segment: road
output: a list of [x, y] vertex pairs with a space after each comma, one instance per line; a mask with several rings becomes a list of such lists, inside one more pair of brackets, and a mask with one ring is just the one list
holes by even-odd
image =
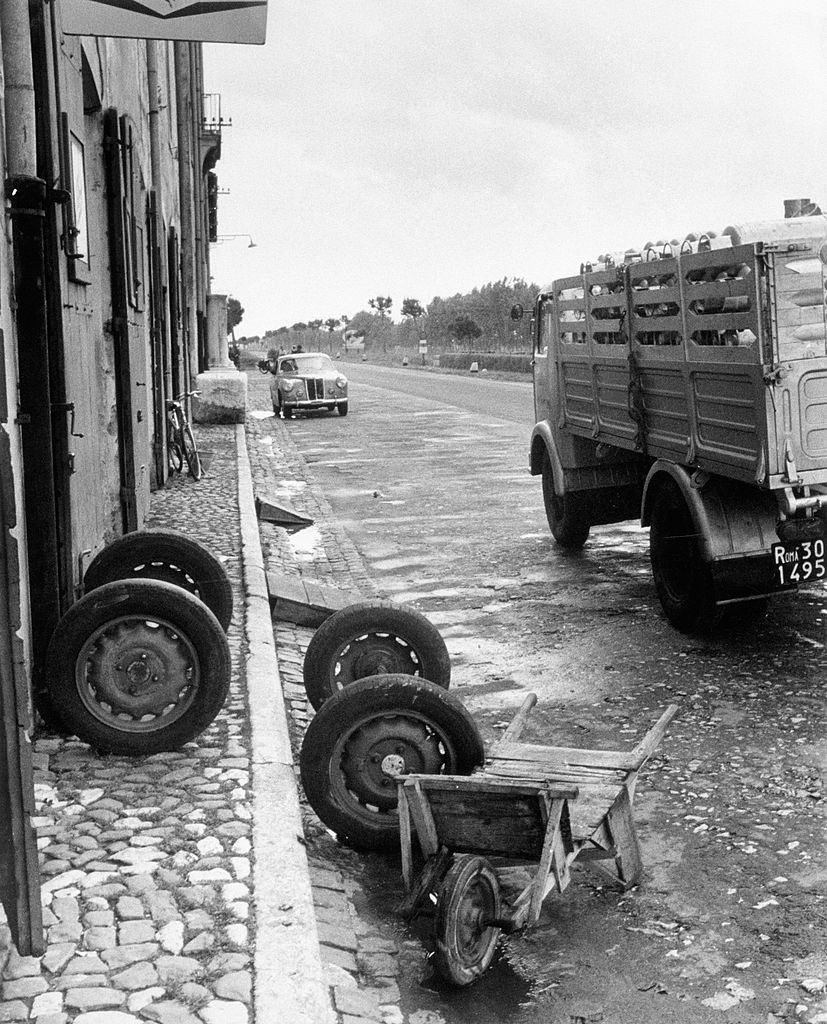
[[[581, 869], [565, 894], [549, 898], [538, 928], [508, 940], [502, 960], [481, 983], [459, 993], [435, 990], [414, 941], [407, 944], [400, 985], [405, 1013], [435, 1013], [421, 1022], [505, 1021], [528, 1024], [594, 1019], [642, 1024], [814, 1020], [827, 1006], [798, 986], [804, 978], [827, 978], [823, 783], [827, 594], [822, 584], [777, 599], [759, 626], [693, 639], [672, 630], [659, 611], [649, 570], [646, 533], [632, 523], [595, 529], [582, 553], [568, 554], [555, 547], [545, 523], [539, 481], [527, 473], [528, 441], [532, 419], [530, 385], [346, 364], [351, 380], [351, 415], [298, 418], [288, 429], [380, 586], [397, 599], [415, 602], [442, 631], [452, 655], [454, 688], [490, 738], [499, 732], [530, 688], [540, 696], [527, 739], [570, 746], [632, 746], [669, 702], [682, 706], [662, 749], [643, 775], [635, 807], [646, 868], [645, 883], [630, 894], [618, 893]], [[398, 874], [374, 867], [366, 882], [377, 919], [385, 919], [398, 891]]]

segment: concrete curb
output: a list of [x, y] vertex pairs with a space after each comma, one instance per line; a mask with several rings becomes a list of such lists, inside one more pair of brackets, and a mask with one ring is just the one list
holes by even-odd
[[270, 609], [244, 424], [236, 426], [238, 465], [238, 496], [245, 599], [245, 629], [248, 646], [246, 674], [251, 720], [251, 759], [253, 798], [253, 897], [256, 919], [256, 946], [254, 960], [254, 1019], [262, 1024], [272, 1021], [288, 1021], [292, 1024], [327, 1024], [335, 1020], [321, 961], [314, 909], [281, 682], [278, 672]]

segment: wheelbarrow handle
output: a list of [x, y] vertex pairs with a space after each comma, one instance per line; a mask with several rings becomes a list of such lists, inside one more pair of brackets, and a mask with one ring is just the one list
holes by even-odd
[[537, 695], [533, 692], [529, 692], [525, 697], [518, 711], [499, 739], [498, 743], [510, 743], [517, 742], [522, 734], [526, 726], [529, 714], [537, 702]]

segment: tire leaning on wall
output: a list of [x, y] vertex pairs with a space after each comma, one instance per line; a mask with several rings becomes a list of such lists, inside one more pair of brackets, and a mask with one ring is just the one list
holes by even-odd
[[98, 751], [124, 755], [142, 755], [177, 749], [207, 728], [222, 708], [230, 688], [231, 662], [227, 637], [215, 616], [200, 599], [172, 583], [143, 579], [110, 582], [91, 591], [70, 608], [58, 624], [50, 640], [45, 663], [45, 679], [56, 711], [67, 728]]
[[157, 529], [146, 529], [123, 535], [105, 547], [89, 564], [84, 577], [84, 588], [87, 593], [106, 583], [128, 579], [152, 579], [176, 585], [200, 598], [210, 608], [226, 633], [232, 617], [233, 603], [232, 587], [226, 570], [222, 564], [204, 545], [177, 531]]

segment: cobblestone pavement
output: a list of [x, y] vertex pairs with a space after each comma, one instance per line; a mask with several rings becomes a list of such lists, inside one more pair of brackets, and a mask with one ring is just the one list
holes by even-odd
[[[338, 845], [307, 805], [302, 805], [304, 825], [322, 955], [341, 1024], [404, 1023], [397, 982], [399, 954], [405, 941], [400, 931], [377, 927], [370, 916], [360, 912], [368, 896], [358, 881], [365, 858]], [[312, 579], [361, 593], [365, 598], [380, 597], [360, 555], [342, 527], [335, 520], [329, 504], [314, 483], [311, 470], [297, 450], [283, 422], [265, 414], [270, 407], [268, 384], [251, 375], [248, 404], [252, 411], [247, 424], [248, 447], [256, 491], [313, 518], [315, 525], [292, 537], [285, 529], [264, 523], [259, 526], [267, 570]], [[289, 711], [289, 720], [296, 764], [303, 733], [312, 711], [302, 683], [302, 658], [314, 630], [279, 621], [275, 626], [279, 670]]]
[[32, 1020], [40, 1024], [134, 1024], [147, 1020], [168, 1024], [247, 1024], [251, 1016], [251, 956], [255, 937], [251, 898], [251, 826], [248, 715], [241, 669], [244, 657], [238, 517], [235, 427], [211, 427], [198, 439], [214, 451], [211, 468], [199, 484], [184, 476], [153, 496], [149, 526], [175, 527], [208, 544], [226, 566], [234, 587], [235, 611], [228, 635], [234, 668], [230, 696], [221, 714], [197, 741], [176, 752], [136, 758], [97, 755], [86, 745], [73, 739], [41, 738], [34, 743], [37, 827], [47, 951], [42, 958], [20, 958], [10, 947], [6, 925], [0, 925], [0, 1021]]

